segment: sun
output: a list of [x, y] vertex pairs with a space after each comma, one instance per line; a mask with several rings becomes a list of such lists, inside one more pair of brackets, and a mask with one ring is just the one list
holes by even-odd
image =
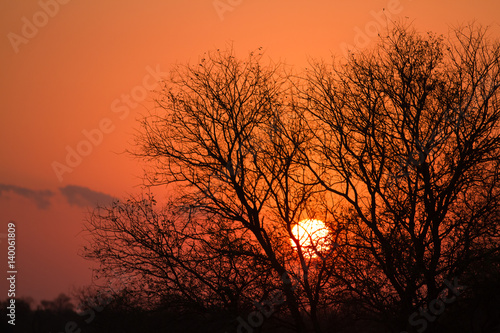
[[[305, 256], [310, 257], [317, 257], [317, 253], [323, 252], [329, 250], [328, 240], [330, 232], [323, 221], [315, 219], [303, 219], [292, 228], [292, 233], [295, 238], [298, 239], [300, 245]], [[296, 251], [297, 249], [295, 242], [291, 239], [292, 246]]]

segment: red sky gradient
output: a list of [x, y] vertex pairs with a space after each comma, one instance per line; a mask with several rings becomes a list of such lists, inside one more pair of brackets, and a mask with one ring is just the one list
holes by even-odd
[[[137, 117], [151, 107], [154, 94], [143, 95], [145, 88], [154, 88], [153, 69], [167, 72], [176, 63], [195, 62], [205, 51], [226, 47], [231, 41], [239, 55], [262, 46], [269, 59], [284, 61], [299, 68], [305, 67], [309, 58], [329, 58], [332, 53], [342, 57], [341, 45], [345, 43], [357, 46], [364, 41], [358, 32], [378, 27], [382, 18], [376, 19], [372, 13], [381, 13], [391, 19], [412, 21], [418, 29], [447, 33], [448, 27], [473, 20], [481, 24], [491, 26], [491, 37], [500, 37], [500, 4], [499, 0], [477, 1], [384, 0], [342, 1], [320, 0], [310, 2], [294, 0], [217, 0], [85, 1], [49, 0], [33, 1], [24, 0], [0, 2], [1, 67], [0, 170], [0, 267], [6, 273], [7, 258], [6, 241], [7, 223], [13, 219], [17, 225], [18, 296], [31, 296], [38, 300], [55, 298], [59, 292], [70, 292], [71, 288], [90, 283], [89, 263], [76, 255], [83, 242], [80, 232], [85, 213], [98, 198], [105, 200], [107, 196], [120, 197], [140, 192], [141, 164], [122, 151], [131, 147]], [[71, 171], [57, 176], [53, 168], [54, 161], [66, 165], [67, 146], [75, 150], [78, 145], [89, 152]], [[80, 142], [87, 139], [82, 131], [90, 131], [101, 126], [108, 132], [94, 138], [98, 144], [89, 148]], [[33, 22], [33, 15], [40, 25], [34, 33], [25, 27], [26, 21]], [[126, 104], [121, 95], [135, 94], [138, 104]], [[0, 288], [0, 299], [7, 298], [6, 285], [3, 279]], [[40, 15], [43, 5], [49, 8], [53, 17]], [[19, 43], [25, 32], [32, 35]], [[219, 13], [213, 4], [221, 5]]]

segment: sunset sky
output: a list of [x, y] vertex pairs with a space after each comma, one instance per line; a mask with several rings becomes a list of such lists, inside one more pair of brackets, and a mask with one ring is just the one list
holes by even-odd
[[[90, 263], [79, 257], [78, 252], [84, 242], [81, 230], [86, 213], [98, 202], [103, 204], [141, 191], [142, 164], [123, 151], [131, 148], [138, 117], [151, 108], [157, 81], [177, 63], [195, 62], [204, 52], [233, 45], [237, 53], [241, 54], [262, 47], [266, 58], [283, 61], [299, 69], [307, 66], [309, 59], [321, 58], [328, 59], [333, 53], [341, 58], [346, 44], [363, 49], [387, 20], [410, 21], [421, 31], [429, 30], [446, 34], [449, 27], [474, 20], [478, 23], [491, 26], [491, 37], [500, 38], [500, 2], [496, 0], [478, 1], [384, 0], [342, 1], [320, 0], [310, 2], [294, 0], [194, 0], [190, 1], [170, 0], [131, 1], [26, 0], [22, 1], [1, 1], [0, 6], [0, 29], [3, 36], [0, 51], [1, 64], [0, 175], [0, 250], [3, 270], [6, 271], [6, 234], [8, 221], [15, 221], [17, 228], [17, 263], [18, 274], [17, 297], [32, 296], [35, 300], [52, 299], [62, 292], [70, 293], [72, 288], [89, 284], [91, 279]], [[6, 283], [2, 279], [0, 299], [6, 299]]]

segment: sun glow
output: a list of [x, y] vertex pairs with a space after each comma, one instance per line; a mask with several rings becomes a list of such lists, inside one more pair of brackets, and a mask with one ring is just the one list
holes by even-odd
[[[305, 219], [296, 224], [292, 229], [292, 233], [295, 238], [298, 239], [300, 246], [305, 256], [310, 257], [317, 257], [318, 253], [326, 251], [329, 249], [328, 237], [330, 232], [323, 221], [315, 219]], [[293, 239], [291, 239], [292, 247], [297, 251], [297, 246]]]

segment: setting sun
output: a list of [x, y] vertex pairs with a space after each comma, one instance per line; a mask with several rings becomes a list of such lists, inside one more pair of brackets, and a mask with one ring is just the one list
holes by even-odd
[[[295, 225], [292, 229], [292, 233], [294, 237], [298, 239], [303, 251], [306, 256], [311, 257], [315, 257], [317, 252], [321, 252], [328, 249], [328, 237], [329, 231], [323, 221], [315, 219], [304, 219]], [[292, 247], [296, 250], [296, 246], [295, 242], [291, 238]]]

